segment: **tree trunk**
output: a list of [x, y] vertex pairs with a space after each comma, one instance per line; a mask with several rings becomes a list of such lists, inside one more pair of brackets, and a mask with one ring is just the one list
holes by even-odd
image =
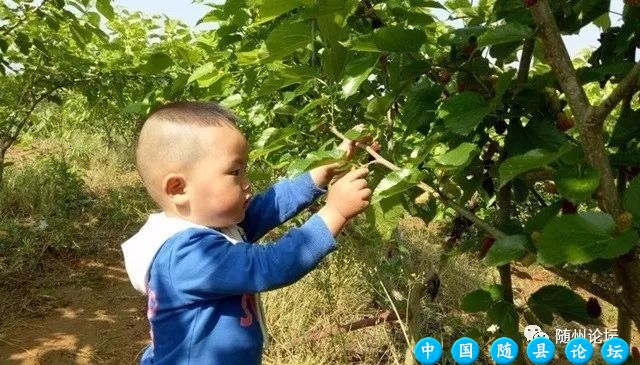
[[0, 188], [2, 185], [4, 168], [5, 164], [4, 162], [5, 160], [6, 148], [0, 148]]
[[[640, 71], [640, 64], [636, 64], [630, 73], [622, 81], [602, 106], [591, 106], [579, 81], [565, 45], [562, 39], [552, 12], [547, 1], [539, 0], [530, 8], [539, 31], [539, 35], [543, 42], [547, 61], [553, 70], [560, 85], [576, 118], [580, 136], [579, 140], [584, 150], [589, 164], [600, 173], [600, 191], [602, 195], [603, 210], [615, 219], [622, 213], [622, 206], [612, 171], [602, 132], [602, 124], [607, 115], [635, 82]], [[628, 262], [618, 259], [615, 266], [614, 271], [616, 278], [616, 289], [621, 286], [622, 290], [621, 297], [626, 303], [626, 307], [631, 308], [630, 313], [622, 308], [618, 307], [618, 335], [626, 341], [630, 341], [630, 317], [636, 317], [640, 311], [640, 262], [637, 250], [633, 249], [632, 261]], [[640, 324], [636, 324], [640, 330]]]

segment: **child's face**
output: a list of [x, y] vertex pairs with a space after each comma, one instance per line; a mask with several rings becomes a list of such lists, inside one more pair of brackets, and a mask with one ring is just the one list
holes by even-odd
[[198, 224], [216, 228], [225, 227], [239, 223], [244, 219], [245, 211], [251, 197], [251, 187], [246, 173], [248, 153], [247, 143], [243, 135], [237, 130], [229, 126], [199, 128], [201, 132], [199, 140], [203, 145], [205, 149], [204, 155], [190, 168], [189, 179], [187, 186], [191, 221]]

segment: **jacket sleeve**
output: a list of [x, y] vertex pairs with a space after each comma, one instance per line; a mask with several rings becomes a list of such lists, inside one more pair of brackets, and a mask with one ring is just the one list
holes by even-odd
[[307, 172], [293, 179], [286, 179], [275, 184], [268, 189], [252, 199], [245, 214], [245, 220], [239, 224], [244, 229], [248, 242], [255, 242], [265, 234], [274, 228], [290, 219], [312, 203], [317, 198], [327, 191], [316, 186], [311, 177], [310, 173]]
[[225, 296], [259, 292], [275, 289], [295, 282], [316, 267], [323, 257], [336, 248], [335, 240], [322, 219], [315, 214], [304, 224], [287, 232], [280, 240], [264, 245], [258, 245], [247, 242], [240, 242], [234, 245], [221, 235], [212, 231], [193, 229], [180, 233], [185, 237], [175, 237], [176, 241], [172, 244], [169, 268], [170, 280], [174, 290], [187, 301], [207, 299], [215, 299]]

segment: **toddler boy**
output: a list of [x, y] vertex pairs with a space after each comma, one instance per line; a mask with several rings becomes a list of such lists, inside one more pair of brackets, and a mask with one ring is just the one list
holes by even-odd
[[246, 172], [248, 153], [247, 141], [236, 125], [236, 117], [216, 103], [177, 102], [163, 106], [148, 117], [140, 133], [136, 151], [136, 164], [145, 188], [163, 212], [151, 215], [140, 231], [122, 245], [127, 272], [134, 287], [148, 296], [148, 317], [151, 329], [152, 344], [144, 351], [141, 364], [250, 364], [260, 364], [267, 336], [259, 293], [288, 285], [298, 280], [318, 265], [322, 258], [336, 248], [335, 237], [347, 221], [366, 208], [371, 192], [364, 178], [368, 172], [366, 168], [351, 171], [334, 183], [328, 193], [325, 205], [301, 226], [290, 230], [281, 238], [265, 245], [252, 244], [269, 231], [294, 216], [314, 201], [333, 178], [336, 165], [321, 166], [293, 179], [279, 182], [259, 195], [253, 196]]

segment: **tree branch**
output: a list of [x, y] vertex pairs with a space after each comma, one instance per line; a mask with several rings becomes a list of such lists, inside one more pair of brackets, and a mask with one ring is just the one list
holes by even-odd
[[640, 62], [637, 62], [631, 70], [616, 87], [600, 106], [592, 106], [589, 111], [587, 121], [591, 124], [600, 127], [606, 118], [610, 113], [626, 95], [633, 92], [637, 86], [638, 77], [640, 76]]
[[[26, 124], [37, 106], [45, 99], [62, 87], [56, 87], [44, 93], [36, 99], [27, 111], [26, 114], [18, 124], [14, 132], [9, 136], [11, 140], [10, 142], [11, 144], [15, 141]], [[6, 147], [6, 148], [10, 147], [10, 144]]]
[[[25, 15], [21, 18], [12, 26], [3, 30], [0, 34], [0, 36], [6, 36], [8, 35], [19, 26], [26, 21], [31, 12], [27, 12], [25, 10]], [[32, 12], [34, 13], [36, 12], [44, 6], [49, 0], [43, 0]]]
[[533, 54], [535, 43], [535, 38], [530, 38], [525, 41], [518, 70], [517, 77], [518, 86], [521, 87], [525, 84], [528, 78], [528, 74], [529, 72]]
[[592, 282], [583, 276], [559, 267], [544, 267], [547, 271], [551, 272], [593, 295], [606, 301], [624, 311], [628, 314], [636, 325], [639, 331], [640, 329], [640, 316], [623, 297], [611, 290], [605, 288]]
[[547, 59], [551, 66], [562, 89], [566, 96], [576, 118], [580, 136], [580, 141], [590, 165], [600, 173], [600, 188], [602, 192], [604, 210], [616, 218], [621, 212], [621, 205], [615, 184], [601, 129], [593, 127], [589, 120], [591, 106], [580, 83], [556, 23], [552, 12], [546, 0], [537, 0], [536, 4], [530, 7], [535, 22], [542, 39]]
[[[462, 216], [468, 219], [477, 226], [488, 233], [497, 240], [506, 236], [503, 232], [490, 224], [477, 217], [475, 214], [453, 200], [427, 184], [423, 182], [419, 182], [416, 186], [440, 200], [443, 204], [451, 208]], [[356, 146], [366, 151], [374, 158], [376, 162], [388, 168], [393, 171], [398, 171], [402, 169], [380, 155], [370, 147], [366, 145], [356, 141]], [[335, 135], [342, 140], [349, 140], [342, 133], [338, 131], [336, 127], [332, 125], [329, 130]]]
[[566, 47], [563, 41], [558, 27], [556, 23], [551, 9], [546, 0], [539, 0], [530, 8], [539, 33], [544, 45], [545, 52], [547, 60], [555, 74], [563, 92], [567, 97], [568, 102], [576, 117], [580, 120], [585, 120], [590, 104], [584, 90], [579, 82], [577, 75]]
[[336, 327], [312, 332], [310, 336], [312, 340], [317, 341], [336, 334], [342, 332], [344, 333], [378, 325], [380, 324], [393, 322], [399, 320], [396, 314], [389, 310], [385, 310], [380, 312], [374, 317], [368, 317], [345, 324], [341, 324]]

